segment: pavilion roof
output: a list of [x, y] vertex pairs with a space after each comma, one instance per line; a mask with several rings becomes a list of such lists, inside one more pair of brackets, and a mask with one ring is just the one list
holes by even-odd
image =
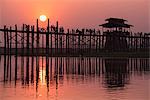
[[106, 28], [111, 28], [120, 27], [129, 28], [134, 25], [130, 25], [123, 22], [128, 21], [123, 19], [117, 18], [108, 18], [110, 19], [106, 19], [105, 21], [109, 21], [108, 22], [101, 25], [98, 25]]

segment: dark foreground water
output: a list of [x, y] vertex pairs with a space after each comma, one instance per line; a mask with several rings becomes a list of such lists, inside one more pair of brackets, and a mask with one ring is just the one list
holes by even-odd
[[117, 59], [95, 58], [65, 58], [57, 58], [35, 57], [13, 57], [15, 56], [7, 57], [1, 56], [0, 59], [0, 100], [150, 100], [150, 66], [149, 59], [139, 58]]

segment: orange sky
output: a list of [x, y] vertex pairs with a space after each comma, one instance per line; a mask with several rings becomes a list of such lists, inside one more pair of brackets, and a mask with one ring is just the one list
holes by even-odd
[[37, 18], [42, 14], [44, 14], [48, 16], [53, 24], [58, 20], [60, 24], [67, 28], [76, 28], [81, 27], [94, 28], [98, 28], [98, 25], [104, 23], [104, 20], [109, 17], [118, 17], [128, 19], [129, 23], [135, 26], [133, 29], [135, 31], [141, 31], [146, 32], [150, 31], [149, 28], [148, 22], [150, 22], [149, 19], [149, 0], [0, 0], [0, 26], [4, 25], [5, 24], [10, 25], [26, 23], [34, 24]]

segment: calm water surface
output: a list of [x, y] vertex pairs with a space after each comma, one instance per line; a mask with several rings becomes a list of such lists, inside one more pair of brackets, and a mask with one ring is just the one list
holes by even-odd
[[7, 56], [1, 56], [0, 59], [0, 100], [150, 100], [150, 88], [149, 84], [150, 80], [150, 70], [149, 59], [139, 58], [117, 59], [95, 58], [66, 58], [68, 57], [60, 58], [32, 57], [17, 57], [11, 56], [11, 58]]

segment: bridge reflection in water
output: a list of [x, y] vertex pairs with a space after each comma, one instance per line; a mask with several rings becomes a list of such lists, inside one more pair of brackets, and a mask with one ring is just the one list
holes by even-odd
[[[40, 81], [44, 81], [44, 83], [50, 80], [54, 79], [57, 81], [65, 76], [72, 75], [70, 76], [78, 75], [82, 75], [83, 77], [88, 76], [98, 76], [102, 75], [105, 79], [104, 80], [108, 87], [124, 86], [124, 85], [129, 83], [129, 78], [131, 73], [141, 73], [139, 74], [145, 73], [145, 72], [150, 70], [149, 61], [149, 59], [137, 58], [131, 59], [133, 58], [125, 59], [117, 59], [97, 58], [91, 57], [93, 58], [87, 57], [84, 58], [80, 57], [49, 57], [18, 57], [17, 61], [14, 60], [15, 57], [13, 55], [11, 63], [10, 64], [10, 60], [7, 59], [7, 55], [5, 60], [4, 58], [6, 57], [2, 56], [0, 62], [1, 60], [1, 66], [4, 66], [3, 78], [4, 82], [9, 81], [16, 81], [14, 82], [21, 80], [23, 84], [27, 84], [34, 83], [36, 78], [36, 82]], [[18, 62], [17, 63], [17, 64], [14, 63]]]
[[11, 60], [9, 56], [1, 56], [0, 63], [1, 68], [0, 69], [1, 73], [0, 76], [0, 80], [4, 82], [4, 84], [7, 84], [11, 82], [11, 84], [14, 83], [16, 87], [20, 84], [20, 81], [23, 87], [29, 86], [30, 87], [36, 87], [36, 92], [39, 93], [39, 89], [40, 89], [40, 91], [42, 86], [46, 87], [47, 94], [48, 93], [49, 93], [51, 88], [55, 89], [54, 88], [54, 85], [56, 90], [60, 87], [64, 85], [64, 83], [72, 81], [72, 84], [79, 84], [86, 83], [94, 81], [99, 83], [99, 85], [102, 83], [103, 88], [114, 90], [112, 89], [123, 89], [129, 85], [130, 84], [130, 78], [134, 75], [138, 75], [143, 76], [147, 74], [149, 74], [150, 68], [149, 63], [149, 59], [139, 58], [131, 58], [117, 59], [113, 59], [89, 57], [81, 58], [83, 57], [29, 57], [17, 57], [17, 59], [13, 56], [12, 55]]

